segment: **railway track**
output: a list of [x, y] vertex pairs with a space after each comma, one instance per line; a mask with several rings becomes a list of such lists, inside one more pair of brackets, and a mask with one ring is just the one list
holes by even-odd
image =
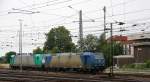
[[[127, 77], [127, 75], [115, 74], [117, 75], [113, 78], [111, 78], [107, 77], [107, 74], [96, 75], [84, 74], [63, 73], [50, 73], [34, 72], [26, 71], [20, 72], [16, 71], [12, 71], [8, 70], [10, 71], [0, 71], [0, 82], [2, 81], [19, 82], [150, 82], [150, 81], [146, 81], [138, 80], [132, 78], [128, 75]], [[133, 75], [132, 75], [132, 77], [137, 77]]]
[[55, 81], [59, 81], [57, 82], [62, 81], [67, 82], [65, 81], [72, 82], [104, 82], [102, 80], [98, 79], [91, 79], [85, 78], [71, 77], [62, 77], [58, 76], [60, 77], [56, 76], [58, 77], [54, 76], [55, 77], [51, 76], [46, 76], [40, 75], [28, 76], [25, 74], [16, 74], [12, 73], [6, 74], [8, 73], [4, 73], [0, 74], [0, 80], [6, 81], [10, 81], [17, 82], [15, 81], [19, 82], [17, 81], [22, 82], [45, 82], [52, 81], [50, 82]]
[[22, 72], [16, 72], [18, 73], [11, 71], [13, 72], [3, 72], [5, 71], [1, 72], [0, 76], [0, 80], [9, 81], [14, 81], [18, 80], [16, 81], [31, 82], [29, 81], [34, 82], [40, 82], [55, 81], [65, 81], [66, 82], [67, 81], [72, 82], [76, 81], [77, 82], [100, 82], [100, 79], [93, 79], [82, 77], [78, 78], [80, 77], [70, 76], [66, 77], [66, 74], [65, 76], [59, 75], [51, 76], [49, 73], [48, 75], [42, 74], [35, 74], [33, 73], [31, 77], [31, 73], [30, 75], [28, 71], [28, 73]]

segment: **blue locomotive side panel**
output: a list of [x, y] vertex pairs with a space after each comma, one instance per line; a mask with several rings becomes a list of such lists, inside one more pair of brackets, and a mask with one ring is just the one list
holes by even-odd
[[105, 61], [104, 57], [102, 53], [96, 53], [95, 58], [95, 66], [105, 66]]
[[53, 57], [49, 54], [47, 54], [47, 56], [46, 54], [44, 58], [45, 60], [45, 64], [47, 65], [51, 62], [52, 58]]
[[102, 53], [97, 53], [89, 52], [85, 52], [81, 54], [81, 58], [83, 66], [85, 69], [93, 69], [100, 70], [98, 69], [103, 70], [105, 66], [105, 60]]
[[93, 54], [94, 53], [88, 52], [84, 52], [81, 56], [82, 63], [85, 68], [92, 68], [94, 65], [95, 59], [93, 58], [95, 58]]

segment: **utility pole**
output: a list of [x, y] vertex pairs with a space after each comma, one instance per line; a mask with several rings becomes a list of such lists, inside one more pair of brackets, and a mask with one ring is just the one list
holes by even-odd
[[86, 22], [95, 22], [95, 20], [93, 20], [93, 19], [89, 21], [89, 20], [84, 21], [86, 20], [83, 21], [82, 18], [82, 10], [79, 11], [70, 6], [68, 6], [69, 8], [74, 10], [78, 12], [79, 12], [79, 21], [72, 21], [75, 22], [79, 22], [79, 37], [80, 45], [79, 45], [82, 53], [84, 44], [83, 39], [83, 24], [81, 23]]
[[21, 61], [19, 62], [21, 62], [20, 66], [20, 70], [22, 73], [22, 21], [23, 20], [19, 19], [20, 26], [19, 35], [19, 53], [21, 56]]
[[80, 10], [79, 13], [79, 32], [80, 42], [81, 40], [80, 45], [81, 51], [83, 51], [83, 44], [84, 46], [83, 37], [83, 30], [82, 17], [82, 10]]
[[110, 31], [111, 43], [111, 50], [110, 51], [111, 57], [110, 61], [111, 59], [111, 66], [110, 71], [110, 75], [112, 78], [114, 74], [113, 73], [113, 28], [112, 30], [113, 26], [113, 23], [110, 23], [111, 30]]
[[110, 40], [111, 44], [110, 48], [111, 46], [110, 52], [110, 56], [111, 56], [109, 60], [110, 60], [109, 64], [112, 65], [110, 67], [110, 71], [109, 76], [112, 77], [114, 76], [113, 69], [114, 60], [113, 62], [114, 51], [113, 38], [113, 24], [115, 24], [122, 25], [126, 23], [122, 22], [117, 22], [117, 21], [113, 23], [110, 23], [110, 28], [105, 29], [108, 30], [110, 30]]
[[104, 13], [104, 34], [106, 40], [106, 8], [105, 5], [103, 9]]

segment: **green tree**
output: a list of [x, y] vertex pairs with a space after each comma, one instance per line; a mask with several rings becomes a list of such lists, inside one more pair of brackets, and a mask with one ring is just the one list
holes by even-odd
[[[111, 64], [112, 58], [111, 60], [112, 56], [110, 51], [111, 49], [111, 45], [113, 48], [113, 56], [119, 55], [123, 53], [123, 47], [121, 43], [118, 43], [114, 41], [112, 42], [112, 46], [110, 42], [105, 39], [105, 35], [103, 32], [98, 39], [96, 36], [95, 36], [91, 34], [87, 35], [86, 38], [83, 38], [84, 47], [83, 45], [84, 52], [86, 50], [90, 51], [101, 52], [103, 53], [106, 61], [106, 65], [108, 68]], [[78, 42], [78, 45], [80, 45], [81, 41], [80, 43], [80, 39]], [[80, 51], [80, 48], [79, 49]]]
[[113, 48], [114, 56], [121, 55], [123, 54], [123, 47], [122, 43], [113, 42]]
[[105, 50], [107, 46], [107, 42], [105, 38], [105, 34], [103, 32], [98, 39], [98, 41], [97, 50], [95, 51], [100, 52], [104, 52], [104, 50]]
[[6, 63], [6, 60], [5, 56], [1, 56], [3, 57], [0, 57], [0, 63]]
[[[96, 51], [97, 46], [98, 44], [97, 45], [98, 41], [98, 38], [95, 36], [91, 34], [87, 35], [84, 39], [83, 37], [83, 45], [84, 43], [83, 47], [83, 51]], [[81, 43], [82, 42], [78, 41], [78, 45], [81, 45]]]
[[43, 54], [43, 50], [39, 47], [37, 47], [37, 48], [33, 50], [33, 54]]
[[12, 55], [16, 55], [16, 52], [12, 51], [9, 51], [11, 52], [7, 52], [5, 55], [6, 61], [6, 63], [10, 63], [10, 59]]
[[101, 46], [101, 50], [104, 54], [104, 56], [106, 60], [106, 66], [110, 66], [111, 64], [112, 58], [111, 60], [112, 56], [111, 51], [111, 45], [112, 47], [113, 49], [112, 54], [113, 52], [113, 56], [121, 55], [123, 52], [123, 48], [121, 44], [122, 43], [119, 43], [113, 42], [112, 45], [110, 44], [112, 43], [106, 43]]
[[45, 52], [50, 50], [50, 51], [54, 53], [59, 52], [69, 52], [73, 49], [75, 49], [75, 45], [72, 41], [72, 39], [70, 35], [70, 31], [69, 31], [63, 26], [58, 26], [58, 28], [52, 28], [48, 33], [47, 35], [46, 33], [46, 38], [47, 36], [46, 41], [44, 44], [44, 50]]
[[114, 41], [113, 40], [112, 45], [110, 44], [112, 43], [108, 42], [107, 41], [105, 38], [105, 34], [103, 32], [100, 36], [98, 41], [97, 52], [102, 52], [104, 55], [106, 62], [106, 66], [110, 66], [112, 59], [111, 60], [112, 56], [110, 50], [111, 52], [111, 46], [112, 46], [113, 46], [113, 50], [112, 53], [113, 51], [113, 56], [119, 55], [123, 53], [123, 47], [121, 43], [118, 43]]

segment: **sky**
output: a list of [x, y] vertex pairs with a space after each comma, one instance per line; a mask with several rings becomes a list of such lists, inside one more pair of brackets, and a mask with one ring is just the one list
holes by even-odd
[[[84, 37], [89, 34], [94, 34], [92, 35], [99, 36], [103, 31], [103, 15], [104, 15], [103, 11], [103, 7], [106, 6], [106, 18], [107, 28], [110, 28], [110, 23], [114, 23], [113, 26], [114, 31], [113, 34], [116, 35], [130, 35], [136, 33], [145, 33], [150, 31], [150, 27], [149, 29], [150, 23], [150, 4], [149, 6], [150, 1], [148, 0], [0, 0], [0, 52], [0, 56], [3, 56], [6, 52], [10, 51], [14, 51], [18, 52], [19, 51], [18, 46], [19, 48], [19, 32], [20, 24], [19, 19], [23, 20], [22, 21], [23, 33], [23, 52], [25, 53], [29, 53], [38, 46], [42, 48], [46, 38], [45, 35], [51, 28], [55, 28], [58, 26], [64, 26], [70, 31], [72, 36], [78, 36], [79, 34], [79, 22], [78, 24], [79, 16], [79, 10], [82, 10], [83, 14], [83, 33]], [[120, 22], [124, 22], [125, 24], [121, 26], [115, 24], [116, 21]], [[74, 43], [78, 42], [79, 37], [72, 37]], [[121, 32], [120, 33], [120, 29], [124, 29], [127, 31]], [[109, 37], [109, 32], [108, 30], [107, 36]], [[96, 22], [92, 22], [93, 19]]]

